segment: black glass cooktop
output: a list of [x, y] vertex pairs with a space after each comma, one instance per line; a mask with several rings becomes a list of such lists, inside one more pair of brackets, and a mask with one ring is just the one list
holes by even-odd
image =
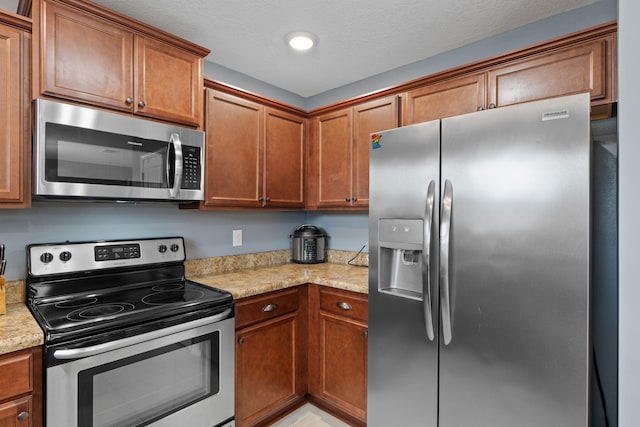
[[231, 301], [230, 294], [217, 289], [186, 280], [160, 284], [150, 284], [108, 289], [89, 293], [85, 295], [77, 294], [64, 297], [53, 298], [33, 304], [46, 328], [52, 331], [77, 330], [105, 325], [111, 322], [150, 320], [179, 312], [186, 312], [216, 305], [222, 305]]

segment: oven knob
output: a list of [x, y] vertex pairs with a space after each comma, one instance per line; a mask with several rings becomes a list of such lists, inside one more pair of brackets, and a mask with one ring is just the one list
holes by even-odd
[[42, 263], [47, 264], [53, 261], [53, 254], [49, 252], [44, 252], [46, 253], [41, 254], [40, 259]]
[[172, 244], [170, 248], [172, 252], [177, 252], [179, 249], [179, 245], [174, 243], [175, 244]]
[[167, 246], [165, 244], [161, 244], [160, 246], [159, 244], [158, 251], [161, 253], [165, 253], [167, 250]]
[[72, 256], [71, 252], [67, 251], [64, 251], [60, 253], [59, 257], [61, 261], [65, 262], [69, 261], [72, 257]]

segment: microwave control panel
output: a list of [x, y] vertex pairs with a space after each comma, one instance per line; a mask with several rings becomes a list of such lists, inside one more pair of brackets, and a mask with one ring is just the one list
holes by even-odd
[[181, 185], [181, 189], [194, 189], [199, 190], [201, 187], [201, 175], [202, 171], [201, 162], [201, 148], [193, 146], [186, 146], [182, 145], [183, 157], [183, 179]]

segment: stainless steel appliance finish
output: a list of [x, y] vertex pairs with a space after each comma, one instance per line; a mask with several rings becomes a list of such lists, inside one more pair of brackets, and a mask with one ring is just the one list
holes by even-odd
[[182, 201], [203, 200], [204, 166], [204, 133], [200, 131], [100, 110], [43, 99], [34, 101], [34, 195], [45, 197], [132, 200], [151, 200]]
[[471, 426], [589, 426], [590, 304], [590, 186], [589, 99], [587, 93], [474, 113], [378, 133], [377, 148], [371, 151], [370, 163], [368, 425], [374, 427], [402, 424], [446, 427]]
[[29, 272], [27, 280], [28, 305], [45, 334], [45, 417], [48, 427], [111, 426], [163, 426], [188, 425], [196, 427], [234, 426], [234, 300], [229, 293], [187, 280], [184, 276], [185, 241], [180, 237], [32, 245], [27, 248]]
[[316, 226], [310, 225], [302, 225], [296, 229], [290, 237], [292, 240], [292, 261], [296, 263], [311, 264], [326, 262], [327, 258], [326, 254], [328, 235], [324, 230]]

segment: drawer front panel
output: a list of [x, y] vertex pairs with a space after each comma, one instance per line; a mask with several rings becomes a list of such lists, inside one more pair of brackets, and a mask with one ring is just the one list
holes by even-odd
[[365, 322], [367, 321], [367, 296], [358, 294], [353, 292], [329, 289], [320, 289], [320, 309], [323, 311], [346, 317]]
[[245, 300], [239, 300], [236, 304], [236, 329], [258, 322], [270, 319], [288, 313], [295, 312], [298, 308], [298, 288], [290, 290], [277, 292], [254, 298], [248, 298]]

